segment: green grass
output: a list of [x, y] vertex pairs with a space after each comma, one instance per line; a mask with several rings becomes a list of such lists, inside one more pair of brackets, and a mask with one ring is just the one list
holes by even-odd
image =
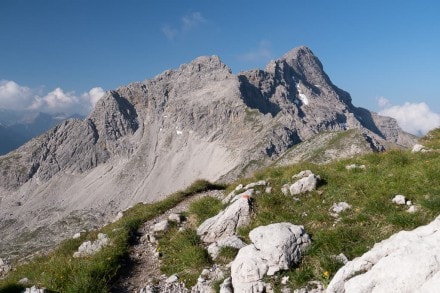
[[[125, 212], [123, 218], [116, 222], [106, 226], [99, 231], [92, 231], [83, 235], [78, 239], [69, 239], [60, 244], [57, 249], [47, 255], [34, 258], [31, 262], [17, 266], [8, 274], [7, 278], [0, 280], [0, 292], [19, 292], [23, 287], [17, 284], [19, 280], [26, 277], [30, 280], [30, 284], [45, 287], [49, 290], [57, 292], [107, 292], [108, 285], [118, 272], [121, 261], [127, 254], [131, 239], [141, 224], [170, 209], [186, 198], [196, 193], [209, 190], [225, 188], [220, 185], [213, 184], [203, 180], [199, 180], [183, 191], [175, 193], [163, 200], [152, 204], [138, 204]], [[84, 258], [72, 258], [73, 253], [83, 241], [96, 239], [98, 232], [106, 233], [111, 240], [111, 244], [92, 256]]]
[[[232, 185], [231, 189], [239, 183], [264, 179], [269, 181], [275, 192], [266, 195], [261, 187], [261, 194], [256, 196], [254, 205], [255, 215], [250, 225], [239, 230], [241, 235], [245, 239], [251, 230], [256, 227], [273, 223], [287, 221], [294, 224], [303, 225], [312, 238], [312, 244], [299, 267], [282, 274], [289, 275], [292, 288], [297, 288], [312, 280], [329, 281], [324, 276], [324, 272], [328, 272], [330, 279], [342, 265], [331, 256], [343, 253], [350, 259], [361, 255], [378, 242], [401, 230], [410, 230], [433, 220], [440, 212], [440, 182], [434, 178], [440, 178], [440, 156], [437, 152], [412, 154], [408, 151], [394, 150], [384, 153], [366, 155], [325, 165], [304, 164], [275, 168], [268, 168], [256, 173], [254, 177], [239, 181]], [[299, 196], [300, 201], [294, 201], [291, 196], [285, 196], [279, 190], [284, 183], [292, 183], [291, 176], [306, 168], [320, 175], [324, 182], [316, 191]], [[341, 221], [336, 224], [334, 218], [328, 212], [332, 204], [340, 201], [345, 201], [352, 205], [352, 209], [341, 214]], [[403, 194], [415, 204], [420, 206], [419, 211], [413, 214], [407, 213], [407, 206], [397, 206], [390, 201], [397, 194]], [[346, 170], [345, 166], [353, 163], [366, 165], [366, 170]]]
[[190, 204], [188, 212], [192, 215], [196, 217], [196, 221], [197, 225], [199, 225], [204, 221], [209, 218], [215, 216], [224, 207], [221, 201], [218, 199], [211, 197], [207, 196], [209, 197], [204, 197]]
[[208, 267], [213, 263], [207, 251], [203, 247], [201, 242], [195, 230], [190, 228], [188, 228], [182, 231], [178, 231], [176, 227], [168, 231], [159, 241], [159, 249], [162, 255], [161, 271], [168, 275], [171, 275], [177, 273], [179, 275], [179, 279], [185, 283], [187, 287], [191, 287], [197, 283], [197, 279], [203, 269]]

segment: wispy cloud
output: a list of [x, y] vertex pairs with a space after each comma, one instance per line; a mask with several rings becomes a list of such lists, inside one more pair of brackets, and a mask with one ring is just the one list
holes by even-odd
[[85, 115], [89, 113], [99, 99], [104, 95], [105, 91], [99, 87], [94, 87], [91, 90], [80, 95], [76, 95], [75, 92], [66, 92], [60, 88], [57, 88], [47, 94], [43, 94], [41, 88], [35, 89], [20, 85], [14, 81], [4, 80], [0, 80], [0, 108], [15, 110], [25, 110], [52, 113], [78, 114]]
[[382, 97], [378, 99], [378, 104], [381, 110], [379, 114], [395, 118], [404, 131], [417, 135], [424, 135], [429, 131], [437, 127], [440, 127], [440, 114], [433, 112], [425, 102], [418, 103], [414, 103], [406, 102], [402, 105], [393, 105], [390, 101]]
[[202, 15], [200, 12], [192, 12], [182, 17], [178, 26], [174, 27], [168, 24], [164, 25], [161, 29], [162, 32], [168, 40], [173, 41], [177, 36], [182, 35], [189, 32], [197, 27], [203, 23], [207, 21], [206, 20]]
[[273, 53], [272, 55], [271, 44], [270, 42], [266, 40], [262, 40], [258, 45], [258, 47], [254, 48], [243, 54], [238, 56], [238, 59], [242, 61], [251, 62], [266, 62], [272, 59]]

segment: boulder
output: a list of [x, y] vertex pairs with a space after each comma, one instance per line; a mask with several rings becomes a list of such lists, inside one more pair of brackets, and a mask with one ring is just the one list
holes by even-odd
[[302, 171], [298, 174], [295, 175], [291, 178], [298, 179], [295, 183], [290, 186], [289, 189], [291, 195], [295, 195], [315, 190], [320, 180], [320, 176], [314, 174], [309, 170], [305, 170], [307, 171]]
[[102, 249], [102, 247], [107, 246], [109, 243], [109, 239], [106, 234], [100, 233], [98, 235], [98, 239], [92, 242], [93, 241], [88, 241], [84, 242], [80, 245], [78, 249], [73, 255], [73, 257], [77, 258], [79, 257], [83, 257], [94, 254]]
[[234, 235], [236, 235], [237, 228], [248, 224], [250, 220], [251, 210], [251, 202], [249, 197], [245, 192], [235, 201], [225, 209], [215, 216], [206, 220], [198, 227], [197, 232], [203, 242], [208, 243], [212, 243], [222, 238]]
[[253, 243], [242, 248], [233, 262], [231, 266], [231, 275], [234, 292], [264, 292], [266, 285], [262, 280], [266, 274], [270, 276], [281, 270], [286, 270], [300, 261], [302, 252], [310, 245], [310, 238], [305, 232], [302, 226], [297, 226], [290, 223], [277, 223], [269, 225], [257, 227], [249, 233], [249, 237]]
[[423, 226], [411, 231], [402, 231], [381, 242], [376, 244], [372, 249], [360, 257], [350, 261], [339, 270], [331, 281], [327, 289], [328, 293], [335, 292], [379, 292], [437, 292], [440, 287], [440, 217], [437, 217], [434, 221], [427, 225]]
[[238, 249], [240, 249], [247, 245], [239, 238], [235, 235], [232, 236], [230, 236], [223, 238], [222, 238], [208, 246], [207, 250], [211, 257], [211, 258], [215, 260], [218, 256], [222, 247], [230, 247]]

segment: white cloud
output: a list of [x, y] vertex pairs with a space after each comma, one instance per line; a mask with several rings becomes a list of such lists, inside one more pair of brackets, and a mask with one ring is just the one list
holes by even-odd
[[424, 135], [429, 131], [435, 128], [440, 127], [440, 114], [433, 112], [425, 102], [418, 103], [414, 103], [406, 102], [402, 105], [392, 105], [388, 100], [384, 98], [380, 98], [378, 102], [382, 110], [378, 113], [381, 115], [387, 116], [395, 118], [404, 131], [417, 135]]
[[168, 40], [172, 41], [178, 36], [188, 32], [197, 27], [201, 24], [205, 22], [206, 22], [206, 20], [202, 15], [200, 12], [193, 12], [191, 13], [183, 16], [181, 19], [180, 27], [176, 28], [169, 25], [164, 25], [161, 29], [162, 33], [164, 33], [164, 34]]
[[183, 16], [181, 20], [182, 20], [182, 29], [185, 31], [187, 31], [198, 26], [200, 24], [206, 21], [205, 19], [200, 12], [194, 12], [190, 14]]
[[178, 30], [173, 28], [168, 25], [162, 27], [162, 31], [165, 35], [168, 40], [173, 41], [178, 33]]
[[253, 62], [257, 62], [261, 61], [265, 62], [269, 61], [272, 57], [271, 47], [271, 43], [270, 42], [266, 40], [261, 40], [257, 48], [251, 50], [244, 54], [239, 56], [240, 60], [249, 62], [249, 61]]
[[0, 80], [0, 108], [16, 110], [22, 109], [29, 105], [32, 99], [33, 92], [30, 88], [23, 86], [18, 85], [16, 82], [12, 81], [4, 80]]
[[41, 89], [32, 89], [28, 87], [20, 85], [13, 81], [2, 80], [0, 83], [0, 108], [15, 110], [26, 110], [50, 113], [54, 114], [55, 113], [76, 114], [87, 115], [99, 99], [103, 96], [105, 92], [102, 88], [98, 87], [93, 88], [89, 91], [78, 96], [73, 92], [64, 92], [61, 88], [57, 88], [45, 95], [41, 94]]

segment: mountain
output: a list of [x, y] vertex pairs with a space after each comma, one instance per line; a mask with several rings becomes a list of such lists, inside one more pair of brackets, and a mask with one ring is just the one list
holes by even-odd
[[375, 152], [393, 147], [406, 147], [414, 145], [414, 137], [402, 131], [394, 119], [380, 116], [365, 109], [353, 106], [350, 95], [333, 84], [323, 70], [321, 62], [306, 46], [294, 49], [279, 59], [268, 64], [265, 70], [251, 70], [235, 75], [217, 56], [201, 57], [174, 70], [168, 70], [150, 80], [130, 84], [108, 92], [99, 100], [94, 109], [84, 120], [76, 119], [67, 120], [0, 159], [0, 231], [4, 236], [0, 241], [0, 251], [11, 254], [27, 249], [48, 246], [54, 241], [72, 235], [72, 231], [101, 225], [118, 211], [138, 202], [151, 202], [182, 188], [199, 178], [226, 181], [273, 163], [294, 146], [324, 131], [345, 131], [356, 128], [366, 146]]
[[38, 112], [20, 111], [0, 109], [0, 155], [3, 155], [17, 148], [34, 137], [35, 137], [45, 132], [67, 118], [72, 118], [72, 116], [68, 117], [61, 114], [54, 114], [56, 115]]

